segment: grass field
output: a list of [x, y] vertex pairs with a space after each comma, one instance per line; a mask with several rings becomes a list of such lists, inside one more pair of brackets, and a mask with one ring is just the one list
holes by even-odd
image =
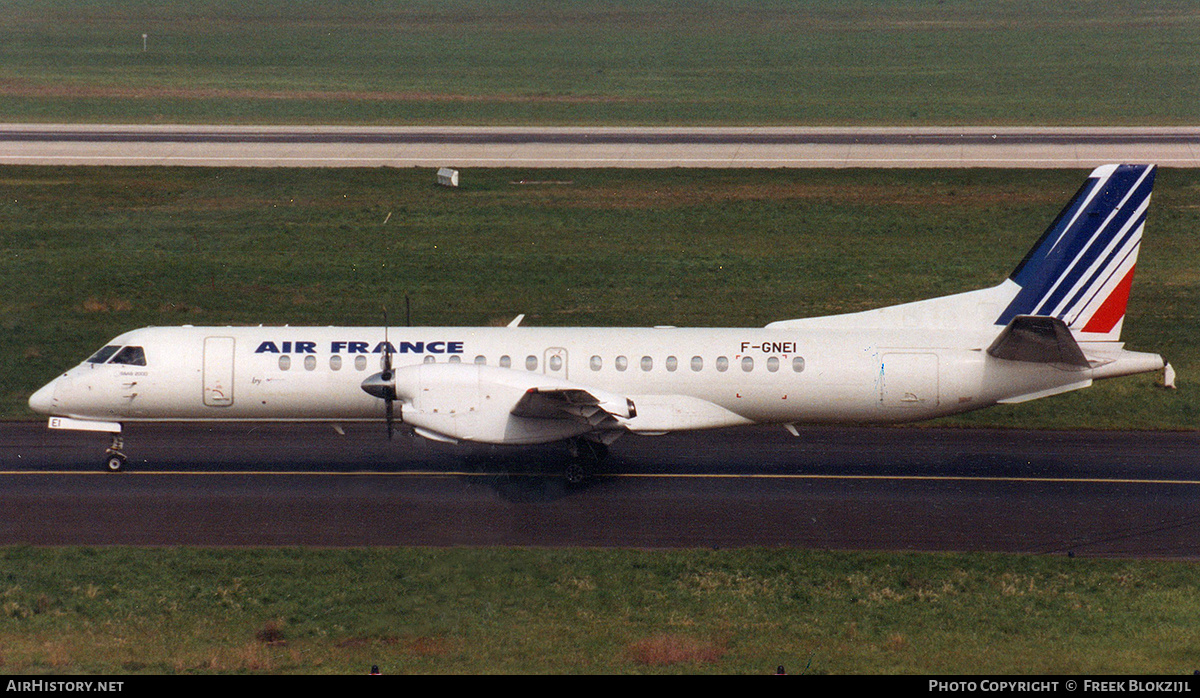
[[[433, 171], [414, 169], [325, 170], [146, 168], [36, 168], [0, 167], [0, 353], [17, 359], [0, 365], [0, 418], [33, 418], [25, 400], [37, 387], [123, 331], [145, 325], [212, 324], [377, 325], [388, 306], [394, 319], [410, 295], [415, 325], [497, 325], [526, 312], [526, 324], [569, 326], [760, 326], [774, 320], [854, 311], [992, 285], [1005, 278], [1083, 179], [1084, 171], [1012, 171], [579, 170], [561, 171], [468, 170], [459, 190], [435, 187]], [[1200, 173], [1165, 169], [1159, 173], [1124, 333], [1130, 349], [1161, 352], [1179, 370], [1179, 390], [1156, 390], [1154, 375], [1120, 379], [1054, 399], [990, 409], [953, 420], [954, 424], [1037, 427], [1197, 428], [1200, 270]]]
[[812, 2], [745, 0], [649, 0], [410, 2], [263, 0], [255, 2], [168, 0], [9, 0], [0, 16], [0, 121], [455, 124], [950, 124], [1155, 125], [1200, 123], [1197, 77], [1200, 73], [1200, 7], [1185, 0], [1104, 3], [1093, 0], [978, 2], [971, 0], [823, 0]]
[[387, 673], [771, 673], [781, 664], [792, 674], [1189, 674], [1200, 665], [1200, 597], [1193, 563], [972, 555], [879, 554], [757, 549], [722, 551], [497, 550], [493, 549], [379, 550], [0, 549], [0, 661], [6, 674], [364, 673], [374, 664]]

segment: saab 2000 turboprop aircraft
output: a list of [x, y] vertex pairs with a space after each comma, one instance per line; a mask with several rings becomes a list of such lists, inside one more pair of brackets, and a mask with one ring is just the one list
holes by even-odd
[[531, 445], [569, 439], [575, 454], [567, 473], [574, 479], [620, 435], [768, 423], [784, 424], [794, 435], [796, 423], [889, 423], [915, 421], [1043, 397], [1087, 387], [1095, 380], [1164, 369], [1160, 355], [1125, 350], [1119, 340], [1156, 170], [1148, 165], [1107, 165], [1095, 170], [1008, 279], [990, 288], [852, 314], [775, 322], [761, 328], [536, 328], [519, 326], [520, 317], [506, 328], [434, 327], [153, 327], [129, 331], [35, 393], [28, 402], [34, 410], [51, 416], [50, 427], [112, 432], [106, 467], [118, 471], [125, 462], [121, 436], [122, 423], [236, 421], [386, 422], [389, 435], [396, 420], [431, 440]]

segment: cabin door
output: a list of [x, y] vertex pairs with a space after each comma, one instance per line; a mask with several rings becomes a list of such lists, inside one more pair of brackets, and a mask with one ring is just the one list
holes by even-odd
[[929, 408], [939, 405], [939, 385], [938, 356], [933, 353], [895, 353], [884, 353], [881, 364], [880, 373], [881, 402], [884, 407], [907, 408]]
[[233, 405], [234, 399], [234, 356], [235, 340], [231, 337], [207, 337], [204, 344], [203, 373], [203, 401], [206, 406], [225, 407]]

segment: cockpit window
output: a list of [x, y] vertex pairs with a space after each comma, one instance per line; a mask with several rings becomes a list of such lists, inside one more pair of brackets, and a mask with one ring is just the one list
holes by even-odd
[[103, 348], [90, 357], [87, 362], [96, 364], [100, 364], [104, 363], [116, 353], [121, 347], [114, 345], [110, 345]]
[[138, 346], [127, 346], [123, 348], [111, 359], [110, 363], [137, 366], [146, 366], [146, 361], [144, 351], [142, 347]]

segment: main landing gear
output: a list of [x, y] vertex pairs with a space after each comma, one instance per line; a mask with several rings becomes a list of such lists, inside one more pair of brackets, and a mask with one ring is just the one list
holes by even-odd
[[597, 466], [601, 463], [608, 453], [608, 446], [602, 443], [583, 438], [574, 438], [569, 441], [569, 454], [563, 475], [568, 485], [575, 486], [581, 485], [589, 479]]
[[122, 451], [124, 447], [123, 437], [118, 433], [112, 434], [112, 442], [110, 446], [106, 451], [105, 468], [110, 472], [118, 472], [122, 470], [127, 462], [128, 458]]

